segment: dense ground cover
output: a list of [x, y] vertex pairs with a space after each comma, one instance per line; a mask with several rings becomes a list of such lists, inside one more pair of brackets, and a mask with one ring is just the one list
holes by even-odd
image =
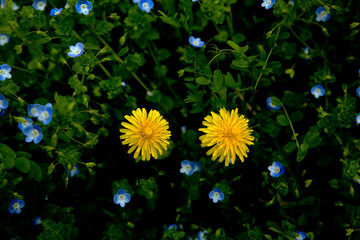
[[360, 239], [360, 172], [359, 109], [357, 105], [360, 96], [359, 21], [360, 2], [349, 0], [242, 0], [132, 0], [71, 0], [67, 2], [58, 0], [1, 0], [0, 23], [0, 239], [326, 239]]

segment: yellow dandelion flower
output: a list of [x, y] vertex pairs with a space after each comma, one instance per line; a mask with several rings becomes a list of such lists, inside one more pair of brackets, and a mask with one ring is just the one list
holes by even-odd
[[167, 146], [171, 143], [167, 140], [171, 137], [171, 132], [168, 130], [169, 126], [167, 121], [160, 114], [157, 110], [150, 110], [148, 115], [146, 109], [142, 109], [138, 108], [138, 109], [132, 111], [132, 116], [125, 115], [125, 119], [131, 123], [123, 122], [122, 121], [121, 125], [126, 128], [121, 128], [120, 132], [125, 134], [120, 136], [120, 139], [124, 139], [121, 144], [132, 146], [128, 151], [129, 154], [135, 150], [134, 156], [135, 160], [140, 155], [142, 156], [142, 160], [150, 160], [151, 154], [156, 160], [163, 152], [163, 150], [167, 151]]
[[202, 123], [207, 128], [200, 128], [199, 131], [206, 133], [199, 137], [202, 147], [213, 147], [205, 153], [212, 156], [213, 161], [219, 158], [220, 163], [225, 160], [225, 167], [230, 163], [235, 164], [236, 154], [243, 163], [249, 149], [247, 145], [253, 145], [254, 137], [250, 135], [253, 130], [249, 129], [248, 122], [249, 120], [242, 115], [239, 116], [237, 108], [229, 112], [224, 108], [220, 108], [220, 115], [213, 112], [209, 115], [205, 117]]

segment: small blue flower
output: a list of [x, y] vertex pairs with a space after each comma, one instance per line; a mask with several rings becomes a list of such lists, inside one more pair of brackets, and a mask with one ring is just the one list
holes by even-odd
[[197, 2], [199, 0], [192, 0], [193, 2]]
[[88, 15], [91, 9], [92, 9], [92, 5], [91, 2], [90, 2], [86, 0], [78, 0], [77, 4], [75, 6], [76, 11], [81, 14]]
[[190, 46], [191, 44], [193, 47], [197, 47], [199, 48], [203, 46], [204, 46], [204, 41], [201, 41], [201, 38], [196, 38], [192, 36], [190, 36], [189, 39]]
[[43, 137], [41, 127], [35, 124], [30, 127], [24, 128], [23, 131], [24, 135], [26, 136], [25, 141], [28, 142], [32, 142], [32, 141], [36, 144], [37, 144], [41, 141], [42, 137]]
[[43, 122], [44, 125], [48, 125], [51, 122], [53, 113], [52, 104], [50, 103], [48, 103], [44, 106], [40, 105], [40, 107], [38, 107], [38, 114], [39, 112], [38, 119], [39, 121]]
[[360, 123], [360, 113], [359, 113], [356, 118], [356, 121], [359, 125]]
[[[309, 46], [306, 46], [304, 50], [304, 53], [307, 55], [309, 55]], [[308, 58], [305, 58], [305, 60], [308, 60]]]
[[141, 1], [139, 0], [133, 0], [133, 3], [139, 3]]
[[34, 221], [34, 225], [37, 226], [41, 224], [42, 222], [42, 221], [41, 217], [37, 216], [38, 217], [35, 217]]
[[356, 90], [357, 95], [360, 97], [360, 88], [359, 86]]
[[294, 6], [295, 4], [295, 2], [291, 0], [287, 3], [290, 5]]
[[154, 4], [152, 0], [139, 0], [141, 1], [137, 2], [139, 7], [142, 11], [146, 11], [148, 14], [150, 11], [152, 7], [153, 9]]
[[359, 78], [360, 76], [360, 67], [358, 70]]
[[176, 224], [172, 224], [168, 226], [166, 231], [168, 232], [172, 229], [178, 230], [176, 229], [178, 228]]
[[51, 10], [49, 15], [51, 16], [55, 16], [60, 14], [62, 10], [62, 8], [58, 9], [59, 8], [55, 8], [51, 9]]
[[66, 4], [64, 7], [66, 9], [70, 7], [70, 6], [67, 1]]
[[194, 240], [206, 240], [205, 235], [205, 234], [209, 232], [205, 231], [199, 231], [196, 239]]
[[75, 163], [75, 166], [74, 164], [69, 172], [70, 177], [74, 177], [76, 175], [80, 173], [80, 172], [77, 165]]
[[15, 11], [19, 9], [20, 8], [14, 1], [13, 3], [13, 11]]
[[0, 94], [0, 116], [3, 116], [5, 112], [4, 108], [5, 109], [7, 108], [9, 104], [8, 102], [2, 94]]
[[6, 64], [2, 64], [1, 66], [0, 64], [0, 81], [4, 81], [6, 78], [10, 79], [12, 77], [10, 73], [11, 69], [11, 67], [10, 66]]
[[272, 97], [268, 97], [267, 100], [267, 107], [271, 110], [277, 110], [281, 108], [281, 105], [277, 105], [279, 106], [273, 104], [272, 101]]
[[268, 167], [269, 172], [270, 170], [270, 175], [273, 177], [278, 177], [284, 173], [285, 173], [285, 169], [281, 163], [277, 161], [274, 161], [271, 166]]
[[21, 207], [22, 209], [25, 205], [25, 202], [23, 200], [19, 199], [13, 199], [10, 204], [8, 208], [9, 213], [13, 214], [14, 212], [18, 214], [21, 212]]
[[1, 0], [0, 3], [2, 9], [6, 8], [5, 7], [5, 0]]
[[319, 98], [320, 96], [324, 96], [325, 94], [325, 90], [321, 84], [317, 84], [316, 86], [311, 89], [311, 94], [312, 94], [316, 97], [314, 98]]
[[27, 109], [28, 111], [28, 115], [32, 117], [39, 117], [39, 116], [41, 112], [42, 106], [39, 104], [29, 104]]
[[319, 21], [327, 22], [325, 21], [327, 21], [331, 18], [331, 14], [327, 12], [323, 6], [322, 6], [316, 9], [316, 16], [317, 14], [316, 21], [320, 22]]
[[9, 42], [9, 36], [6, 34], [0, 34], [0, 46], [2, 46]]
[[193, 174], [194, 172], [195, 165], [192, 161], [184, 160], [181, 162], [181, 166], [180, 173], [184, 173], [188, 176]]
[[277, 0], [263, 0], [263, 3], [260, 5], [263, 7], [265, 7], [265, 9], [270, 9], [276, 1]]
[[201, 164], [198, 162], [194, 162], [194, 172], [200, 172], [201, 170]]
[[125, 87], [128, 85], [124, 82], [121, 82], [121, 84], [124, 88]]
[[33, 4], [32, 5], [35, 10], [43, 11], [45, 9], [46, 5], [46, 0], [34, 0]]
[[24, 121], [25, 122], [19, 123], [18, 124], [18, 128], [22, 131], [24, 131], [25, 128], [30, 127], [31, 127], [33, 123], [32, 119], [23, 117]]
[[75, 46], [71, 45], [69, 48], [71, 52], [68, 52], [68, 56], [71, 57], [77, 57], [83, 54], [84, 50], [84, 46], [81, 42], [77, 42]]
[[188, 128], [184, 125], [185, 126], [181, 126], [181, 131], [184, 135], [186, 133], [187, 129]]
[[127, 190], [121, 189], [120, 188], [114, 196], [113, 199], [115, 204], [120, 204], [121, 207], [124, 207], [126, 203], [128, 203], [131, 199], [130, 193], [129, 195], [126, 191]]
[[221, 201], [224, 199], [224, 195], [220, 189], [219, 188], [215, 188], [214, 190], [209, 193], [209, 198], [213, 200], [214, 203], [218, 203], [216, 202]]
[[296, 237], [294, 238], [297, 240], [302, 240], [306, 238], [306, 236], [305, 232], [301, 231], [296, 231], [297, 234], [300, 234]]

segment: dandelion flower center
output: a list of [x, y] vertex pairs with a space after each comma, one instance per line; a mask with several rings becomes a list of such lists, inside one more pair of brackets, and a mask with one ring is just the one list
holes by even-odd
[[152, 138], [151, 137], [153, 132], [152, 128], [148, 127], [145, 127], [143, 133], [142, 137], [146, 139]]
[[204, 147], [213, 147], [207, 151], [207, 155], [212, 155], [212, 160], [219, 159], [219, 163], [225, 161], [225, 166], [229, 166], [229, 163], [234, 164], [237, 155], [243, 163], [245, 157], [247, 157], [247, 153], [249, 149], [247, 145], [253, 145], [254, 137], [250, 135], [252, 131], [248, 126], [248, 120], [243, 115], [239, 116], [237, 108], [230, 112], [223, 108], [222, 108], [219, 115], [211, 111], [211, 116], [209, 115], [205, 117], [203, 124], [207, 128], [200, 128], [199, 131], [204, 132], [204, 135], [200, 136], [201, 146]]
[[156, 160], [163, 152], [163, 150], [167, 150], [167, 147], [170, 143], [168, 139], [170, 138], [171, 134], [168, 128], [168, 122], [164, 119], [157, 110], [150, 110], [148, 114], [145, 108], [141, 109], [139, 108], [131, 112], [134, 115], [130, 116], [126, 115], [125, 117], [129, 122], [122, 122], [121, 125], [126, 128], [120, 129], [120, 133], [125, 133], [119, 137], [124, 140], [122, 143], [131, 147], [128, 152], [129, 153], [135, 151], [134, 158], [136, 158], [140, 155], [142, 156], [142, 160], [149, 160], [152, 155]]

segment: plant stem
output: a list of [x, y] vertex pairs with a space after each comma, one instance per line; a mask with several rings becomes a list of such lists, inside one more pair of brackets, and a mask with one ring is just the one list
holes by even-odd
[[295, 32], [292, 28], [291, 25], [289, 28], [293, 35], [306, 47], [308, 46]]
[[[263, 67], [264, 70], [266, 66], [269, 59], [271, 55], [273, 50], [276, 46], [274, 45], [270, 50], [266, 59], [265, 63], [266, 63]], [[277, 31], [275, 39], [275, 44], [277, 40], [280, 32], [281, 27], [280, 23], [278, 24], [274, 27], [274, 30], [277, 26], [278, 27], [278, 31]], [[261, 73], [260, 73], [258, 78], [256, 82], [254, 87], [254, 91], [255, 91], [261, 78], [263, 74]]]
[[282, 104], [283, 109], [286, 116], [289, 122], [291, 129], [293, 133], [294, 138], [296, 143], [297, 148], [299, 149], [300, 145], [299, 147], [299, 143], [297, 139], [296, 134], [291, 121], [287, 112], [285, 108], [284, 104]]

